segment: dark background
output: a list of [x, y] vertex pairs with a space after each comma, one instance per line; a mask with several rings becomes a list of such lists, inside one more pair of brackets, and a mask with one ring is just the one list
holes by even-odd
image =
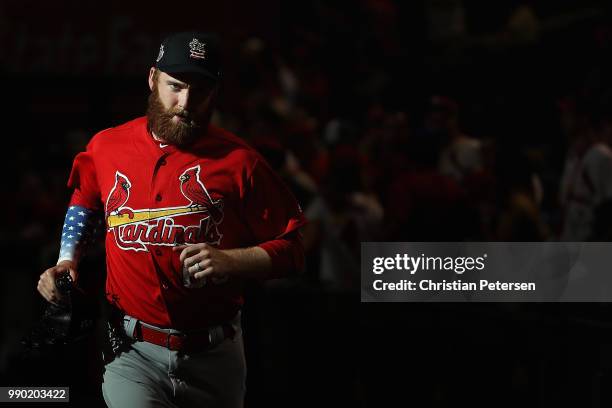
[[[559, 199], [563, 170], [574, 140], [595, 133], [605, 140], [610, 128], [612, 10], [606, 1], [400, 1], [384, 0], [287, 2], [230, 0], [222, 2], [153, 3], [149, 2], [5, 1], [0, 4], [0, 58], [4, 186], [3, 225], [0, 238], [5, 256], [1, 288], [0, 385], [69, 384], [77, 406], [102, 404], [97, 381], [101, 369], [93, 354], [58, 351], [58, 355], [24, 363], [17, 343], [40, 314], [44, 305], [34, 290], [39, 273], [56, 262], [61, 225], [70, 193], [65, 186], [73, 158], [95, 132], [144, 114], [148, 71], [164, 35], [175, 30], [195, 29], [218, 32], [224, 40], [225, 70], [217, 122], [255, 145], [287, 180], [313, 222], [306, 232], [307, 270], [297, 278], [249, 287], [244, 317], [249, 372], [247, 406], [433, 406], [555, 406], [565, 402], [592, 407], [610, 404], [610, 307], [606, 304], [359, 304], [359, 241], [447, 241], [469, 240], [536, 241], [563, 237], [564, 203]], [[459, 130], [478, 143], [481, 164], [458, 177], [450, 177], [436, 166], [449, 141], [449, 134], [427, 126], [434, 114], [458, 117]], [[84, 283], [93, 296], [100, 295], [104, 272], [102, 249], [97, 248], [83, 267]], [[598, 228], [587, 239], [608, 241], [605, 211]], [[542, 189], [534, 192], [534, 176]]]

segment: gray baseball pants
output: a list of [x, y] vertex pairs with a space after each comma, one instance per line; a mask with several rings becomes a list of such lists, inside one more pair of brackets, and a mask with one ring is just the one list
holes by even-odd
[[245, 391], [246, 366], [241, 331], [239, 327], [233, 339], [227, 338], [217, 345], [200, 352], [187, 354], [171, 350], [151, 343], [138, 341], [132, 344], [129, 350], [122, 353], [105, 367], [104, 380], [102, 386], [103, 395], [106, 403], [110, 408], [158, 408], [199, 407], [206, 408], [213, 407], [242, 408]]

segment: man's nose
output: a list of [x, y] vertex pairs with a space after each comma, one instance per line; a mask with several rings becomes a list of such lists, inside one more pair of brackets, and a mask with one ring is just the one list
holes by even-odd
[[179, 107], [183, 109], [187, 109], [190, 97], [189, 93], [189, 89], [183, 89], [180, 93], [179, 95], [178, 102]]

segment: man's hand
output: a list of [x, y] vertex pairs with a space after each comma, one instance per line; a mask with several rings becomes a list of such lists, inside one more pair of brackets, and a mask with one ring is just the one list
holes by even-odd
[[206, 283], [207, 277], [213, 279], [215, 283], [221, 283], [227, 280], [228, 276], [236, 267], [234, 259], [224, 251], [215, 248], [204, 243], [187, 246], [183, 245], [172, 248], [175, 251], [181, 251], [179, 258], [184, 272], [187, 272], [193, 287], [202, 287]]
[[270, 258], [266, 251], [259, 247], [255, 247], [240, 249], [221, 250], [204, 243], [200, 243], [187, 246], [183, 245], [172, 248], [175, 251], [181, 251], [179, 258], [184, 271], [187, 271], [195, 287], [200, 287], [204, 285], [207, 277], [211, 278], [214, 283], [221, 283], [227, 280], [230, 275], [246, 277], [258, 274], [270, 267]]
[[75, 283], [78, 275], [78, 274], [72, 261], [65, 260], [53, 267], [48, 269], [41, 274], [38, 282], [37, 289], [39, 292], [47, 301], [57, 305], [61, 300], [61, 295], [56, 286], [55, 281], [58, 275], [67, 270]]

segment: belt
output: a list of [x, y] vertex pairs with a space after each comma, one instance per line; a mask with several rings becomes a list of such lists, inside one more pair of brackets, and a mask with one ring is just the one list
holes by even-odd
[[[201, 331], [185, 333], [170, 329], [162, 329], [136, 320], [134, 324], [129, 325], [129, 320], [125, 320], [126, 326], [131, 326], [131, 336], [129, 330], [127, 334], [135, 340], [148, 342], [174, 351], [193, 352], [203, 351], [220, 343], [227, 338], [232, 338], [236, 335], [236, 330], [232, 325], [228, 323], [206, 329]], [[130, 320], [135, 318], [125, 316]]]

